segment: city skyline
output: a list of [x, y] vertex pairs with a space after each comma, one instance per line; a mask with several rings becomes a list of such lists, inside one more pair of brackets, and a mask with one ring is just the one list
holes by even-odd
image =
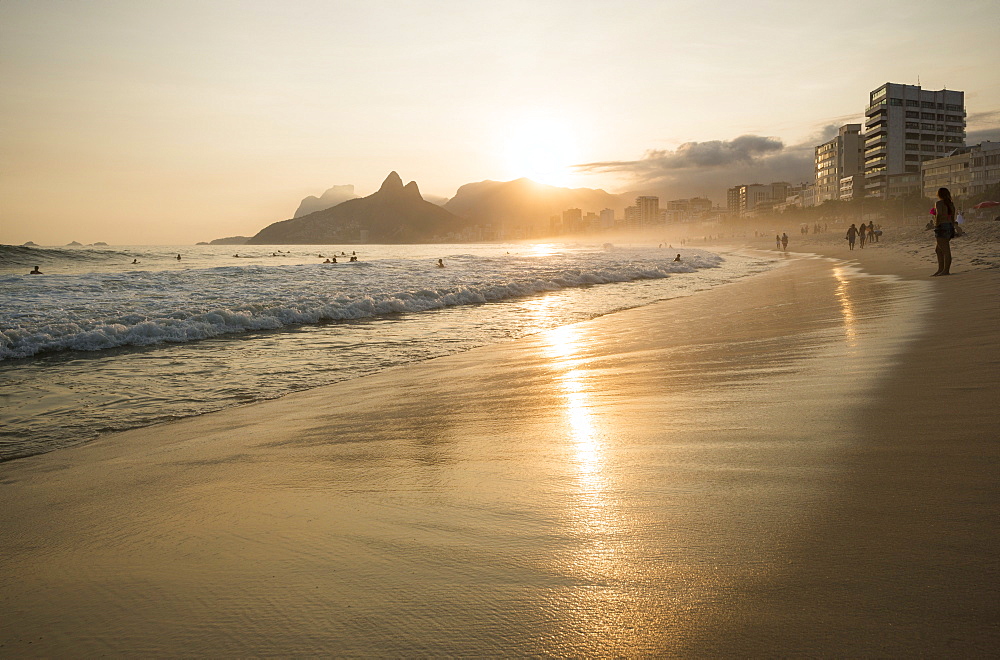
[[[1000, 135], [1000, 91], [992, 64], [1000, 58], [1000, 47], [988, 35], [998, 11], [991, 2], [962, 2], [948, 8], [947, 22], [962, 38], [929, 48], [941, 11], [929, 2], [847, 3], [831, 10], [825, 3], [774, 3], [767, 12], [726, 3], [632, 3], [622, 9], [599, 3], [510, 3], [495, 9], [441, 1], [416, 8], [390, 3], [370, 7], [302, 1], [279, 7], [270, 3], [4, 3], [0, 8], [0, 81], [8, 91], [0, 101], [3, 207], [0, 211], [0, 242], [182, 243], [252, 232], [291, 215], [300, 200], [335, 185], [354, 185], [361, 196], [372, 193], [390, 169], [418, 182], [427, 197], [451, 197], [463, 183], [524, 177], [552, 185], [600, 188], [616, 193], [658, 189], [680, 197], [709, 196], [720, 205], [718, 190], [744, 182], [784, 180], [790, 172], [811, 173], [813, 150], [841, 125], [862, 121], [868, 92], [887, 81], [966, 91], [969, 144]], [[884, 26], [878, 41], [865, 36], [872, 25]]]

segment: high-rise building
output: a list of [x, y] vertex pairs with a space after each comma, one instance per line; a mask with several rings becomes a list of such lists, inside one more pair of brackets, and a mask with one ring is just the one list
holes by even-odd
[[886, 83], [870, 93], [870, 103], [865, 113], [864, 156], [865, 192], [867, 196], [886, 198], [890, 196], [891, 176], [898, 180], [905, 174], [921, 174], [921, 162], [936, 158], [965, 144], [966, 115], [964, 103], [964, 92], [944, 89], [936, 91], [924, 90], [919, 86], [891, 83]]
[[605, 208], [600, 213], [600, 225], [601, 229], [612, 229], [615, 225], [615, 213], [613, 209]]
[[845, 124], [838, 129], [838, 135], [815, 148], [815, 167], [816, 205], [828, 200], [835, 200], [841, 197], [841, 179], [863, 173], [864, 165], [861, 132], [862, 128], [861, 124]]
[[627, 206], [624, 211], [624, 225], [629, 228], [637, 228], [640, 224], [640, 215], [638, 206]]
[[644, 226], [656, 224], [660, 223], [659, 200], [658, 196], [641, 196], [636, 198], [635, 206], [638, 208], [639, 218], [639, 224]]
[[564, 210], [562, 213], [562, 226], [564, 232], [573, 233], [581, 231], [582, 227], [582, 210], [578, 208]]

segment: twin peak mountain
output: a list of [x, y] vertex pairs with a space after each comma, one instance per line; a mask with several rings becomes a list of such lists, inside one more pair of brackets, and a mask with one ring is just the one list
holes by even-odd
[[444, 241], [460, 232], [467, 225], [467, 221], [437, 205], [423, 199], [416, 182], [412, 181], [404, 186], [398, 174], [393, 170], [387, 177], [378, 191], [366, 197], [347, 200], [335, 206], [299, 217], [274, 223], [266, 227], [250, 239], [249, 244], [335, 244], [364, 242], [390, 244]]
[[[317, 244], [372, 243], [393, 244], [447, 242], [467, 239], [478, 231], [468, 232], [476, 226], [512, 237], [547, 235], [550, 218], [569, 208], [603, 209], [610, 208], [620, 211], [623, 207], [622, 198], [599, 189], [580, 188], [574, 189], [544, 185], [524, 178], [506, 182], [488, 181], [465, 184], [442, 206], [424, 200], [415, 181], [404, 185], [397, 172], [391, 172], [378, 191], [366, 197], [349, 199], [333, 206], [269, 225], [249, 240], [249, 244]], [[316, 197], [302, 201], [321, 203]], [[342, 186], [347, 189], [353, 194], [353, 187]], [[332, 191], [341, 195], [346, 191]]]

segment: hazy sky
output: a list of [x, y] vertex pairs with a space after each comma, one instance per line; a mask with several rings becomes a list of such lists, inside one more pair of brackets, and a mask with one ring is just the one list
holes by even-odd
[[[673, 162], [691, 196], [710, 191], [698, 176], [722, 172], [700, 162], [677, 166], [681, 156], [747, 144], [733, 140], [747, 134], [784, 145], [755, 152], [758, 166], [724, 171], [734, 186], [798, 164], [829, 127], [861, 119], [869, 91], [888, 81], [965, 90], [970, 132], [1000, 129], [1000, 41], [996, 36], [1000, 7], [996, 0], [762, 1], [507, 0], [497, 3], [467, 1], [205, 0], [1, 0], [0, 19], [0, 243], [184, 243], [255, 232], [271, 222], [291, 217], [300, 200], [336, 184], [354, 184], [359, 195], [371, 194], [392, 169], [427, 194], [450, 198], [462, 183], [529, 176], [553, 184], [636, 191], [659, 176], [649, 168]], [[572, 169], [573, 164], [635, 162], [639, 167]]]

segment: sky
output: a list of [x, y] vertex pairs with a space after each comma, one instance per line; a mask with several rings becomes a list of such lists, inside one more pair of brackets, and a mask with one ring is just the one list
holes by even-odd
[[384, 1], [288, 0], [1, 0], [0, 10], [0, 243], [185, 244], [233, 235], [252, 235], [268, 224], [291, 217], [302, 198], [352, 183], [360, 196], [375, 192], [390, 171], [417, 182], [425, 196], [448, 199], [465, 183], [526, 177], [554, 185], [600, 188], [617, 193], [658, 188], [682, 198], [706, 194], [720, 204], [719, 186], [810, 177], [811, 150], [841, 124], [861, 122], [870, 91], [887, 81], [966, 91], [969, 142], [1000, 137], [1000, 4], [992, 0], [886, 0], [862, 2], [675, 0], [641, 1], [539, 0], [490, 3], [461, 0]]

